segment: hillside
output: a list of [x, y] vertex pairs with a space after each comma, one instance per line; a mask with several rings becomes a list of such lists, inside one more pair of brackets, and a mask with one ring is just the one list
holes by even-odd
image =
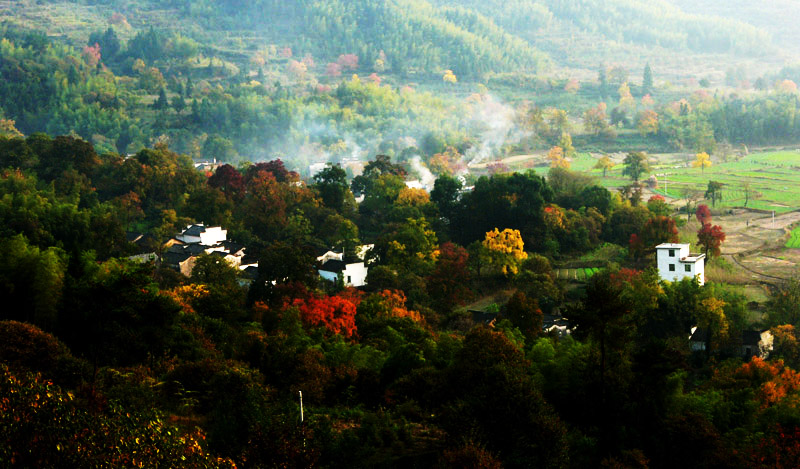
[[748, 58], [785, 48], [785, 41], [777, 36], [774, 43], [766, 25], [747, 22], [744, 14], [734, 18], [708, 7], [702, 14], [689, 14], [684, 11], [697, 11], [689, 4], [624, 0], [575, 2], [562, 0], [537, 1], [415, 0], [378, 1], [302, 0], [288, 3], [275, 0], [201, 1], [174, 0], [167, 2], [138, 1], [78, 2], [24, 0], [20, 2], [0, 2], [0, 16], [7, 22], [65, 37], [77, 45], [85, 42], [91, 31], [104, 28], [115, 13], [123, 17], [122, 38], [149, 27], [183, 34], [200, 42], [205, 50], [244, 64], [266, 46], [289, 47], [297, 55], [311, 54], [319, 63], [334, 61], [340, 54], [354, 54], [370, 65], [385, 52], [385, 71], [406, 76], [440, 74], [450, 68], [460, 77], [481, 79], [488, 73], [519, 72], [543, 73], [553, 61], [559, 68], [596, 69], [601, 62], [628, 63], [638, 68], [648, 61], [665, 63], [678, 70], [696, 54]]

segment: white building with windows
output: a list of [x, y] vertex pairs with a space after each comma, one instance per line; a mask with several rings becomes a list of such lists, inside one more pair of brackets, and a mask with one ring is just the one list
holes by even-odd
[[671, 282], [678, 281], [684, 278], [689, 278], [696, 277], [702, 286], [704, 283], [704, 268], [705, 254], [696, 254], [690, 253], [690, 244], [684, 244], [664, 243], [656, 246], [657, 258], [657, 266], [660, 278]]

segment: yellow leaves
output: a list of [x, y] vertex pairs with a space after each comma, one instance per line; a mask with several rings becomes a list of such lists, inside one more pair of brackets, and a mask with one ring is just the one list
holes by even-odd
[[[563, 149], [559, 146], [554, 146], [548, 151], [547, 157], [551, 162], [551, 167], [564, 167], [563, 165], [565, 162]], [[566, 162], [566, 167], [568, 167], [570, 163]]]
[[430, 203], [430, 197], [427, 191], [423, 189], [411, 188], [402, 188], [397, 199], [398, 205], [412, 207], [421, 207]]
[[710, 156], [705, 152], [701, 152], [696, 154], [696, 158], [694, 162], [692, 162], [692, 167], [700, 167], [702, 172], [703, 169], [712, 165], [710, 160]]
[[447, 71], [446, 69], [442, 78], [444, 82], [449, 83], [453, 83], [453, 84], [457, 83], [457, 78], [453, 71], [448, 69]]
[[505, 229], [501, 232], [496, 228], [493, 231], [487, 232], [483, 245], [489, 252], [491, 258], [491, 262], [506, 276], [515, 275], [518, 273], [521, 262], [528, 258], [527, 254], [524, 250], [524, 243], [519, 230]]

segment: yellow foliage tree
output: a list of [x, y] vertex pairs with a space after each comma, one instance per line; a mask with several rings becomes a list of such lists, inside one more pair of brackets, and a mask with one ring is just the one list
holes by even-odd
[[607, 171], [615, 166], [615, 164], [607, 155], [603, 155], [597, 162], [593, 168], [596, 169], [601, 169], [603, 172], [603, 177], [606, 177]]
[[653, 109], [648, 109], [641, 112], [637, 117], [637, 128], [643, 137], [649, 134], [656, 134], [658, 131], [658, 115]]
[[550, 161], [551, 167], [556, 167], [569, 168], [570, 162], [565, 159], [563, 149], [559, 146], [554, 146], [548, 151], [547, 157]]
[[445, 70], [444, 74], [442, 78], [444, 82], [451, 83], [457, 83], [457, 78], [455, 74], [454, 74], [452, 70]]
[[524, 249], [524, 243], [519, 230], [505, 229], [501, 232], [496, 228], [493, 231], [487, 232], [483, 244], [489, 254], [490, 259], [490, 263], [507, 276], [514, 276], [519, 272], [519, 268], [522, 262], [528, 257]]
[[629, 87], [627, 83], [622, 83], [618, 89], [618, 92], [620, 97], [619, 101], [619, 105], [621, 108], [632, 109], [635, 105], [635, 100], [631, 93]]
[[423, 189], [413, 188], [402, 188], [397, 199], [397, 204], [402, 206], [417, 207], [421, 207], [428, 204], [430, 201], [430, 197], [427, 191]]
[[701, 306], [698, 317], [698, 326], [707, 330], [707, 351], [711, 351], [712, 343], [715, 348], [719, 347], [720, 343], [726, 339], [729, 331], [729, 324], [724, 311], [725, 301], [713, 297], [709, 297], [701, 301]]
[[701, 152], [696, 154], [696, 158], [692, 165], [694, 167], [700, 167], [702, 173], [705, 167], [710, 167], [712, 164], [710, 160], [710, 156], [705, 152]]

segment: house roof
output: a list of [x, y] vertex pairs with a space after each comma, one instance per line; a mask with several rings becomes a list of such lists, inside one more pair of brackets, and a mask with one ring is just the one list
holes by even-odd
[[323, 264], [320, 269], [327, 272], [333, 272], [338, 273], [342, 272], [346, 269], [347, 265], [345, 262], [334, 259], [330, 259]]
[[705, 258], [705, 254], [691, 254], [688, 256], [686, 256], [680, 259], [679, 262], [688, 263], [694, 263]]
[[200, 234], [205, 232], [206, 230], [205, 226], [201, 224], [194, 224], [196, 225], [192, 225], [185, 230], [182, 234], [186, 236], [200, 236]]
[[126, 232], [126, 239], [128, 242], [135, 243], [142, 239], [144, 235], [143, 233], [133, 232]]
[[167, 252], [164, 256], [164, 261], [169, 265], [174, 265], [176, 266], [195, 256], [187, 252], [180, 253], [174, 252]]
[[229, 241], [223, 241], [222, 244], [231, 254], [234, 254], [246, 248], [245, 247], [245, 246], [241, 244], [235, 242]]
[[476, 310], [470, 310], [468, 311], [472, 316], [472, 320], [476, 323], [490, 324], [498, 318], [498, 313], [493, 313]]
[[742, 334], [742, 345], [747, 346], [758, 346], [762, 339], [761, 335], [762, 333], [761, 331], [745, 330]]
[[691, 342], [701, 342], [706, 343], [708, 339], [708, 333], [706, 329], [701, 328], [697, 327], [691, 336], [690, 339]]
[[680, 249], [684, 247], [689, 247], [689, 244], [671, 243], [663, 243], [656, 246], [656, 249]]

